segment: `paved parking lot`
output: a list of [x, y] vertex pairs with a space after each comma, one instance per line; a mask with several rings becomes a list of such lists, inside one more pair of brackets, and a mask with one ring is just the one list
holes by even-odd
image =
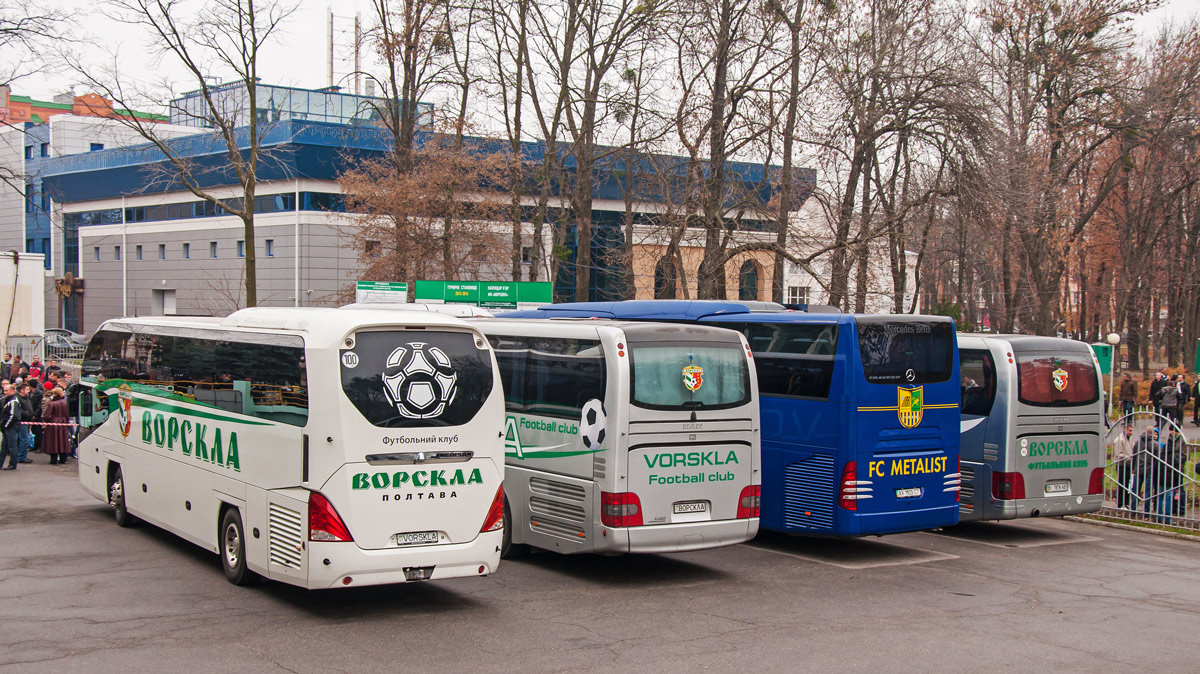
[[45, 456], [33, 455], [38, 464], [0, 474], [0, 670], [7, 672], [283, 672], [470, 671], [573, 672], [822, 671], [979, 671], [1195, 672], [1200, 666], [1200, 543], [1056, 520], [979, 525], [932, 533], [843, 541], [764, 536], [745, 546], [669, 556], [566, 557], [544, 554], [505, 564], [491, 577], [399, 586], [311, 592], [274, 583], [242, 589], [226, 583], [216, 557], [155, 528], [118, 529], [107, 508], [79, 490], [73, 463], [64, 468], [45, 466]]

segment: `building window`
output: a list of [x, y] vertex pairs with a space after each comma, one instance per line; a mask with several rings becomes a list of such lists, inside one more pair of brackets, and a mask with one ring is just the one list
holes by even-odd
[[117, 245], [118, 246], [114, 246], [114, 260], [119, 261], [121, 260], [121, 246]]
[[183, 259], [190, 259], [190, 243], [183, 243], [182, 247]]
[[787, 304], [809, 304], [810, 287], [789, 286], [787, 290]]
[[530, 246], [526, 246], [521, 248], [521, 262], [527, 264], [532, 262], [533, 252], [533, 248]]
[[165, 260], [166, 254], [166, 244], [159, 244], [158, 249], [158, 259]]
[[103, 150], [105, 146], [101, 143], [92, 142], [90, 145], [90, 151], [96, 151]]
[[237, 257], [242, 258], [245, 256], [245, 244], [244, 240], [238, 240], [236, 244], [237, 252]]
[[217, 242], [213, 241], [214, 242], [210, 242], [210, 258], [218, 258], [217, 249]]
[[48, 212], [50, 209], [50, 199], [47, 193], [43, 193], [41, 196], [41, 207], [43, 211]]
[[143, 245], [137, 245], [135, 251], [136, 249], [136, 261], [143, 261]]
[[758, 286], [759, 282], [759, 271], [758, 264], [752, 260], [748, 260], [740, 267], [739, 282], [739, 288], [738, 299], [742, 301], [750, 301], [757, 300], [759, 292]]
[[378, 258], [379, 252], [380, 242], [375, 240], [369, 240], [365, 242], [365, 252], [368, 258]]
[[265, 239], [265, 253], [266, 257], [274, 257], [274, 239]]
[[35, 212], [35, 193], [33, 185], [31, 182], [26, 182], [25, 187], [25, 213], [31, 213]]
[[97, 262], [101, 261], [100, 260], [100, 249], [98, 246], [94, 247], [94, 260]]
[[34, 249], [34, 239], [26, 239], [25, 251], [32, 253], [36, 252]]
[[49, 143], [48, 142], [44, 143], [41, 143], [40, 148], [40, 156], [45, 157], [50, 156], [50, 152]]
[[25, 159], [33, 159], [33, 146], [31, 145], [29, 146], [25, 146], [25, 150], [24, 155]]

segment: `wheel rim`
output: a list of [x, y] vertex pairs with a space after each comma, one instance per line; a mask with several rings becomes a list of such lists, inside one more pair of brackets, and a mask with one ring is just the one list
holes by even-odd
[[119, 511], [123, 508], [123, 480], [120, 478], [114, 481], [110, 487], [110, 505]]
[[224, 539], [224, 554], [227, 565], [231, 569], [237, 568], [240, 556], [240, 538], [237, 526], [231, 522], [226, 528]]

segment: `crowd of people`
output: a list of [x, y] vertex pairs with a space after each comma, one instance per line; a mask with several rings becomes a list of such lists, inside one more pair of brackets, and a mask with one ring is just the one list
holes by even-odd
[[53, 359], [47, 359], [44, 365], [36, 356], [30, 363], [24, 362], [19, 355], [6, 354], [0, 366], [0, 390], [4, 391], [0, 403], [0, 470], [15, 470], [19, 464], [33, 463], [30, 453], [40, 452], [46, 455], [51, 465], [66, 464], [68, 458], [75, 458], [66, 394], [73, 382], [72, 374], [63, 368]]
[[[1119, 394], [1123, 423], [1110, 444], [1117, 471], [1117, 508], [1134, 512], [1138, 511], [1160, 523], [1170, 524], [1171, 518], [1185, 515], [1189, 499], [1185, 489], [1186, 473], [1192, 450], [1181, 431], [1188, 405], [1192, 404], [1192, 424], [1200, 427], [1200, 375], [1189, 383], [1183, 374], [1172, 375], [1163, 370], [1155, 373], [1150, 386], [1148, 402], [1139, 400], [1139, 384], [1127, 373], [1123, 374]], [[1139, 402], [1147, 402], [1153, 407], [1155, 423], [1135, 435], [1134, 410]], [[1164, 424], [1164, 419], [1174, 422]]]

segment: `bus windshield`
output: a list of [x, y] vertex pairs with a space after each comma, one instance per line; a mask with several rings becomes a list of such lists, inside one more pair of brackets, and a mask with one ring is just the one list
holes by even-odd
[[366, 331], [356, 333], [354, 347], [340, 350], [341, 385], [344, 393], [358, 411], [373, 425], [379, 427], [418, 427], [462, 425], [470, 421], [482, 407], [493, 387], [493, 373], [488, 350], [477, 346], [471, 334], [453, 332]]
[[653, 409], [715, 409], [735, 407], [749, 403], [751, 399], [749, 372], [744, 351], [739, 346], [714, 344], [643, 343], [630, 345], [632, 367], [631, 398], [636, 406]]
[[948, 321], [910, 320], [897, 320], [893, 317], [857, 317], [859, 345], [864, 375], [869, 383], [907, 385], [946, 382], [952, 374], [955, 337], [952, 323]]
[[1017, 353], [1017, 364], [1019, 379], [1019, 401], [1026, 404], [1041, 406], [1073, 406], [1092, 404], [1100, 398], [1093, 360], [1087, 355], [1077, 354], [1065, 355], [1059, 354]]

